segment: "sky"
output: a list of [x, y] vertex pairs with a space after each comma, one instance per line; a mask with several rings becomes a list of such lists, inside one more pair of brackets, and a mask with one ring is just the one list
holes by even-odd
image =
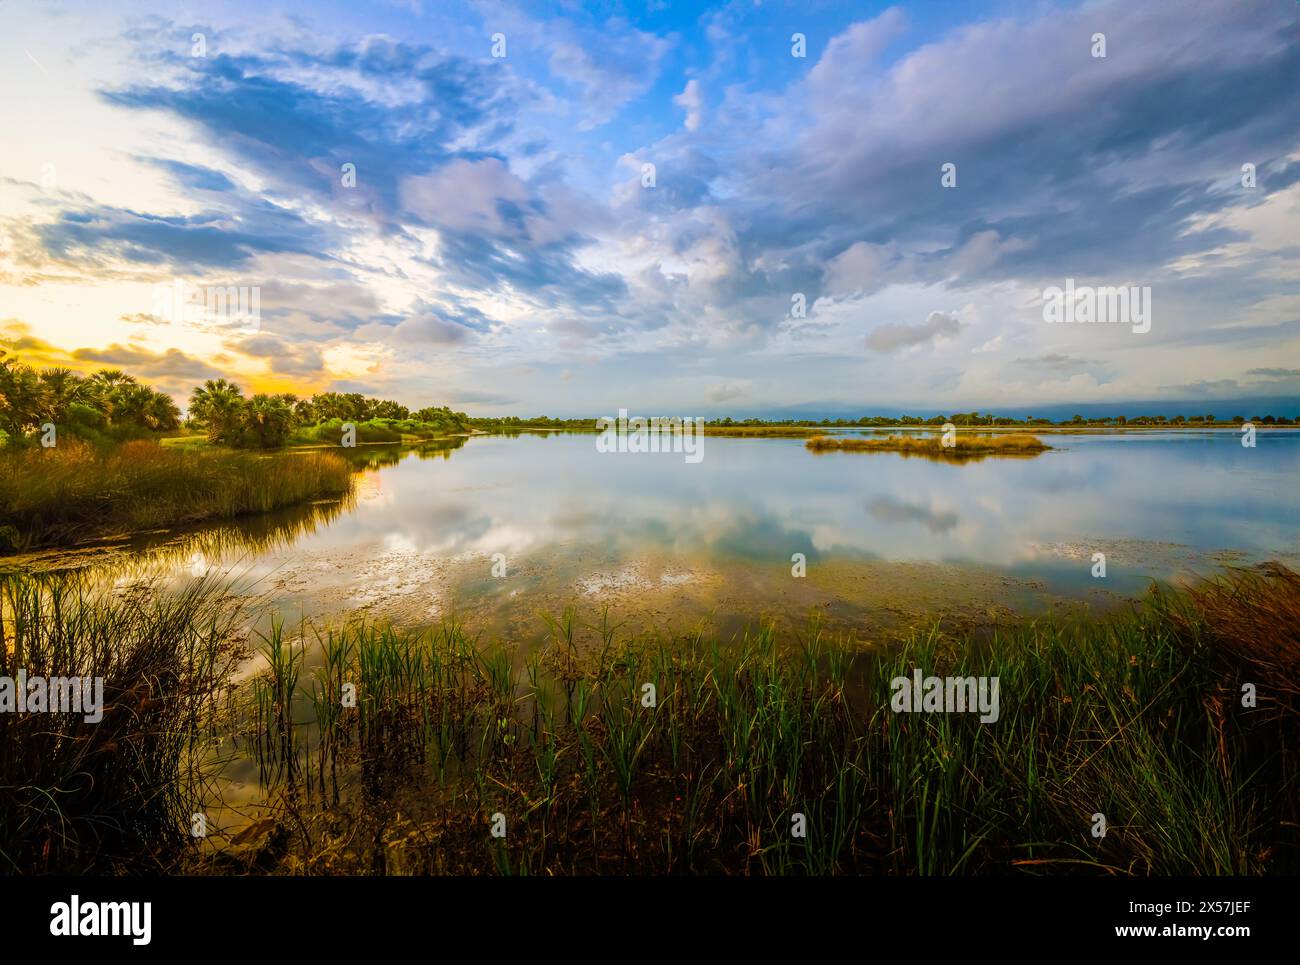
[[[428, 0], [202, 3], [0, 2], [0, 346], [32, 365], [125, 369], [185, 402], [195, 383], [224, 375], [252, 392], [354, 391], [485, 415], [762, 415], [790, 411], [939, 411], [1170, 400], [1300, 399], [1300, 5], [1289, 0], [889, 4], [834, 2], [463, 3]], [[1149, 326], [1048, 322], [1050, 290], [1067, 286], [1149, 290]], [[244, 289], [243, 311], [197, 310], [175, 294]]]

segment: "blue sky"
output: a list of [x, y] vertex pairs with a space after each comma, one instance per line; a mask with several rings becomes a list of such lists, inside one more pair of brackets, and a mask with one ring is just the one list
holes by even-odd
[[[0, 3], [0, 115], [8, 145], [0, 160], [0, 338], [33, 363], [125, 367], [184, 399], [193, 383], [221, 373], [256, 391], [355, 390], [485, 414], [601, 415], [624, 409], [682, 414], [981, 409], [1154, 400], [1300, 397], [1300, 7], [1281, 2], [1025, 3], [454, 3], [400, 0], [386, 3]], [[1150, 288], [1152, 327], [1046, 324], [1043, 291], [1066, 284]], [[200, 323], [158, 312], [157, 290], [175, 284], [250, 287], [261, 295], [257, 325]]]

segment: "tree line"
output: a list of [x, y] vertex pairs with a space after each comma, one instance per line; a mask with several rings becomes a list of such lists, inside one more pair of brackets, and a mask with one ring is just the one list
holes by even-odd
[[78, 435], [121, 439], [178, 429], [182, 414], [171, 397], [155, 390], [120, 370], [106, 368], [86, 377], [65, 368], [53, 367], [38, 371], [0, 349], [0, 428], [10, 440], [21, 439], [46, 424], [68, 429]]
[[189, 428], [204, 430], [210, 442], [244, 448], [271, 448], [281, 446], [303, 430], [351, 423], [369, 428], [371, 437], [400, 439], [403, 430], [424, 434], [462, 432], [469, 427], [468, 417], [445, 406], [412, 410], [396, 401], [369, 397], [358, 393], [321, 392], [305, 399], [289, 393], [245, 395], [238, 385], [226, 379], [207, 380], [192, 391], [186, 418], [170, 396], [156, 390], [121, 370], [106, 368], [85, 377], [66, 368], [35, 369], [0, 349], [0, 429], [9, 445], [22, 444], [49, 423], [60, 432], [95, 442], [121, 441]]
[[466, 414], [446, 407], [426, 407], [413, 411], [393, 400], [377, 399], [357, 393], [324, 392], [303, 399], [291, 394], [258, 394], [245, 398], [239, 386], [225, 379], [208, 380], [193, 390], [189, 405], [189, 425], [205, 429], [211, 442], [245, 448], [271, 448], [283, 445], [300, 429], [344, 424], [392, 430], [400, 438], [401, 429], [429, 429], [439, 432], [463, 432], [470, 423]]

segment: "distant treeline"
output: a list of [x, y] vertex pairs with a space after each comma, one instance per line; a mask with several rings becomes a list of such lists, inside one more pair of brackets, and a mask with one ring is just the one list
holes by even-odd
[[474, 428], [486, 431], [504, 431], [534, 429], [593, 430], [596, 425], [596, 418], [572, 418], [568, 419], [556, 418], [541, 415], [539, 416], [522, 418], [517, 416], [497, 417], [474, 417], [469, 419], [469, 424]]
[[[950, 422], [958, 427], [1049, 426], [1098, 427], [1137, 426], [1195, 426], [1240, 424], [1246, 421], [1266, 425], [1300, 425], [1300, 418], [1270, 415], [1233, 416], [1229, 419], [1220, 419], [1213, 414], [1167, 417], [1162, 415], [1116, 416], [1087, 418], [1076, 414], [1070, 420], [1057, 420], [1028, 416], [1020, 419], [975, 411], [923, 418], [918, 416], [866, 416], [856, 419], [796, 419], [776, 420], [752, 418], [738, 420], [731, 417], [707, 420], [705, 425], [721, 427], [787, 427], [810, 426], [838, 428], [914, 426], [940, 426]], [[469, 424], [475, 428], [490, 431], [540, 429], [593, 430], [598, 426], [595, 418], [556, 418], [542, 415], [528, 418], [515, 417], [469, 418]]]
[[1214, 414], [1166, 417], [1162, 415], [1114, 416], [1086, 418], [1077, 414], [1070, 419], [1057, 421], [1029, 416], [1020, 419], [975, 411], [925, 418], [914, 416], [866, 416], [856, 419], [807, 419], [773, 420], [748, 419], [733, 421], [730, 417], [709, 421], [709, 425], [810, 426], [845, 427], [940, 426], [950, 422], [957, 427], [997, 426], [1077, 426], [1081, 427], [1227, 425], [1240, 424], [1246, 421], [1267, 425], [1287, 425], [1300, 424], [1300, 416], [1292, 418], [1272, 415], [1233, 416], [1229, 419], [1218, 419]]

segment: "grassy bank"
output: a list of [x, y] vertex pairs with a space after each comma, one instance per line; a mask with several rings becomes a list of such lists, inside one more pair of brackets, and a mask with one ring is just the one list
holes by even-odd
[[220, 693], [235, 664], [230, 627], [234, 616], [216, 586], [196, 581], [187, 592], [163, 596], [149, 592], [94, 593], [73, 579], [0, 578], [0, 675], [103, 677], [102, 720], [87, 723], [85, 713], [0, 713], [0, 873], [11, 874], [165, 871], [184, 849], [205, 784], [191, 750], [205, 737]]
[[854, 436], [832, 437], [817, 435], [807, 441], [806, 448], [817, 453], [834, 451], [897, 452], [907, 455], [918, 455], [942, 459], [958, 459], [996, 455], [1033, 455], [1053, 448], [1032, 435], [976, 436], [955, 434], [952, 446], [945, 446], [941, 437], [931, 436], [892, 435], [883, 437], [864, 437]]
[[339, 495], [350, 491], [352, 477], [347, 462], [330, 453], [263, 454], [184, 447], [163, 447], [154, 442], [138, 441], [104, 449], [68, 439], [51, 449], [36, 448], [0, 451], [0, 552], [72, 544], [89, 539], [263, 512], [320, 497]]
[[820, 435], [821, 429], [798, 426], [771, 426], [725, 425], [710, 423], [705, 425], [704, 431], [706, 435], [726, 437], [760, 437], [783, 438], [802, 438]]
[[[1028, 625], [980, 642], [921, 633], [897, 650], [862, 649], [827, 637], [816, 628], [786, 640], [767, 628], [735, 641], [624, 636], [606, 623], [583, 627], [571, 611], [553, 624], [549, 646], [519, 662], [510, 650], [482, 647], [454, 621], [427, 633], [367, 624], [327, 631], [301, 649], [279, 628], [263, 642], [267, 669], [252, 688], [242, 732], [277, 805], [234, 846], [196, 860], [195, 870], [327, 873], [957, 873], [1255, 874], [1297, 870], [1300, 579], [1290, 571], [1236, 572], [1191, 594], [1154, 594], [1140, 609], [1102, 622]], [[893, 713], [890, 682], [919, 668], [927, 675], [999, 678], [1000, 717], [982, 725], [974, 713]], [[1242, 707], [1242, 684], [1255, 685], [1259, 706]], [[1106, 815], [1105, 837], [1093, 837], [1096, 814]], [[504, 820], [505, 838], [492, 837], [493, 814]], [[343, 707], [348, 686], [355, 685], [356, 707]], [[793, 834], [803, 814], [807, 837]]]

